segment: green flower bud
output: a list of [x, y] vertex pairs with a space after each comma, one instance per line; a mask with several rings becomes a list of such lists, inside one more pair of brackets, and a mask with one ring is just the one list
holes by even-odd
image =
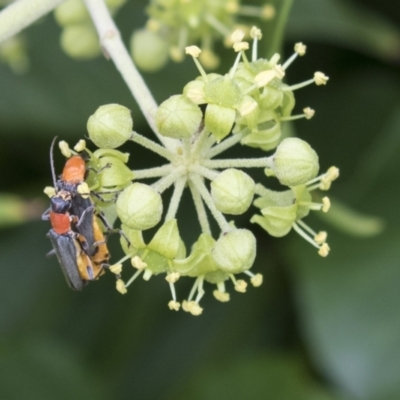
[[26, 42], [20, 35], [14, 36], [7, 39], [0, 44], [0, 62], [4, 61], [6, 63], [10, 66], [14, 73], [18, 74], [22, 74], [26, 72], [29, 68], [29, 60], [26, 49]]
[[187, 138], [192, 136], [199, 128], [202, 118], [202, 113], [199, 107], [184, 96], [182, 95], [175, 95], [163, 102], [159, 107], [156, 114], [156, 124], [159, 131], [163, 136], [180, 139], [181, 138]]
[[287, 138], [280, 143], [274, 155], [274, 164], [272, 167], [280, 183], [287, 186], [295, 186], [303, 184], [317, 176], [319, 169], [318, 156], [308, 143], [298, 138]]
[[244, 213], [250, 206], [252, 202], [254, 194], [255, 184], [252, 178], [248, 175], [240, 170], [234, 169], [227, 169], [219, 174], [211, 183], [211, 194], [215, 204], [219, 211], [226, 214], [240, 215]]
[[162, 225], [152, 239], [147, 248], [156, 252], [171, 260], [175, 258], [181, 245], [181, 241], [178, 228], [176, 219], [172, 219]]
[[160, 221], [163, 209], [161, 195], [148, 185], [138, 183], [134, 183], [126, 188], [119, 196], [116, 205], [116, 212], [122, 223], [126, 225], [129, 228], [137, 230], [144, 230], [152, 228]]
[[239, 88], [233, 80], [226, 76], [212, 80], [205, 87], [205, 98], [208, 104], [214, 104], [226, 107], [233, 108], [238, 107], [241, 101], [242, 96]]
[[235, 120], [236, 112], [233, 108], [229, 108], [214, 104], [208, 104], [206, 109], [205, 116], [205, 125], [208, 130], [212, 132], [215, 137], [217, 138], [218, 142], [228, 135], [232, 128], [233, 124]]
[[61, 34], [61, 46], [64, 52], [71, 57], [79, 59], [91, 59], [98, 56], [101, 52], [98, 35], [94, 27], [90, 23], [84, 24], [85, 23], [78, 25], [69, 25], [64, 28]]
[[149, 72], [154, 72], [159, 70], [167, 64], [169, 55], [169, 46], [167, 41], [157, 33], [144, 29], [138, 30], [133, 33], [130, 40], [130, 52], [137, 66], [144, 71]]
[[253, 264], [256, 254], [256, 240], [251, 231], [244, 229], [236, 229], [221, 236], [217, 241], [212, 252], [213, 258], [221, 270], [228, 273], [235, 274], [246, 271], [246, 270], [250, 269]]
[[99, 107], [94, 114], [89, 117], [87, 124], [87, 129], [90, 137], [97, 147], [112, 149], [120, 146], [130, 139], [131, 135], [132, 135], [133, 123], [130, 110], [122, 105], [116, 104], [108, 104]]
[[82, 0], [67, 0], [62, 4], [55, 9], [54, 14], [56, 20], [59, 25], [64, 26], [78, 24], [90, 21], [90, 17], [88, 12]]

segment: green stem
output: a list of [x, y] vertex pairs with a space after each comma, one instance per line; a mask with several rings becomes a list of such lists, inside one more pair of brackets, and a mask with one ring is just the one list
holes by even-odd
[[262, 157], [264, 158], [234, 159], [226, 159], [210, 160], [206, 160], [202, 161], [202, 166], [209, 168], [215, 169], [236, 168], [263, 168], [267, 167], [271, 168], [272, 164], [272, 157]]
[[213, 147], [208, 151], [207, 156], [208, 158], [212, 158], [228, 149], [236, 144], [240, 141], [243, 136], [242, 134], [238, 133], [226, 139], [217, 145]]
[[165, 165], [158, 167], [151, 168], [139, 170], [133, 170], [134, 178], [135, 180], [152, 178], [161, 177], [162, 177], [172, 172], [173, 168], [174, 168], [173, 165], [169, 164], [165, 164]]
[[174, 218], [175, 218], [179, 205], [185, 186], [186, 182], [187, 182], [186, 177], [181, 177], [183, 178], [179, 178], [175, 183], [175, 186], [173, 194], [171, 199], [170, 202], [167, 214], [165, 218], [165, 222], [166, 222]]
[[19, 0], [9, 5], [0, 12], [0, 43], [14, 35], [51, 11], [65, 0]]
[[173, 150], [179, 145], [179, 141], [161, 136], [158, 131], [155, 121], [155, 117], [158, 106], [151, 93], [133, 62], [121, 38], [121, 35], [112, 18], [104, 0], [83, 0], [86, 6], [96, 28], [99, 36], [101, 46], [109, 58], [111, 58], [137, 102], [147, 121], [154, 132], [160, 141], [166, 147]]
[[152, 151], [172, 162], [176, 159], [177, 156], [171, 152], [171, 151], [164, 147], [145, 137], [141, 135], [136, 132], [133, 132], [132, 135], [131, 140]]
[[181, 167], [176, 169], [168, 175], [167, 175], [151, 185], [153, 188], [161, 194], [162, 193], [178, 180], [185, 172], [185, 168]]
[[275, 2], [276, 4], [279, 3], [281, 4], [278, 10], [277, 14], [277, 18], [272, 28], [271, 35], [271, 39], [269, 43], [267, 54], [268, 59], [271, 56], [276, 53], [281, 53], [283, 41], [283, 38], [288, 18], [293, 2], [293, 0], [280, 0]]
[[214, 218], [218, 224], [222, 232], [228, 232], [232, 230], [232, 228], [227, 221], [222, 213], [217, 209], [211, 196], [204, 183], [200, 177], [196, 174], [190, 175], [190, 180], [199, 192], [202, 198], [209, 209]]
[[221, 173], [214, 171], [199, 165], [195, 165], [190, 168], [190, 172], [193, 172], [205, 177], [206, 178], [212, 181], [213, 180]]
[[211, 231], [209, 223], [203, 201], [202, 202], [201, 196], [199, 192], [193, 183], [189, 181], [189, 187], [191, 191], [198, 218], [202, 232], [211, 235]]

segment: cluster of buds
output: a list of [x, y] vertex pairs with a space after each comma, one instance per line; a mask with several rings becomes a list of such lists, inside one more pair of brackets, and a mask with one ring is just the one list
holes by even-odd
[[[17, 74], [22, 74], [26, 72], [29, 68], [29, 58], [27, 52], [27, 47], [25, 37], [20, 34], [15, 36], [11, 37], [0, 43], [0, 63], [4, 63], [8, 65], [13, 72]], [[0, 11], [12, 1], [10, 0], [0, 0]]]
[[[202, 314], [200, 301], [205, 292], [205, 282], [214, 285], [214, 297], [222, 303], [231, 299], [225, 284], [231, 281], [235, 290], [241, 293], [245, 292], [248, 284], [244, 279], [238, 279], [239, 274], [246, 274], [255, 288], [262, 284], [262, 275], [251, 272], [256, 253], [256, 239], [250, 230], [236, 227], [234, 221], [226, 219], [244, 213], [253, 205], [261, 210], [250, 221], [258, 224], [274, 237], [282, 237], [292, 229], [317, 248], [322, 257], [327, 256], [329, 251], [326, 232], [316, 233], [302, 221], [311, 210], [327, 212], [331, 203], [325, 196], [320, 203], [312, 200], [311, 192], [316, 189], [327, 190], [338, 175], [338, 168], [332, 167], [324, 174], [318, 176], [319, 168], [318, 156], [308, 143], [298, 138], [281, 138], [281, 123], [303, 117], [309, 119], [314, 112], [307, 107], [301, 115], [291, 115], [294, 104], [293, 91], [310, 83], [325, 84], [328, 78], [320, 72], [315, 73], [314, 79], [290, 87], [282, 82], [286, 69], [297, 56], [305, 54], [305, 45], [295, 45], [295, 53], [282, 65], [278, 65], [279, 55], [275, 55], [269, 60], [257, 58], [257, 43], [261, 36], [258, 29], [252, 28], [253, 45], [251, 62], [244, 53], [249, 46], [240, 30], [232, 35], [233, 47], [239, 54], [227, 75], [207, 74], [198, 60], [201, 49], [191, 46], [185, 51], [193, 57], [201, 75], [185, 86], [182, 94], [171, 97], [159, 106], [155, 120], [162, 146], [132, 130], [132, 121], [129, 110], [122, 106], [114, 104], [102, 106], [88, 119], [88, 135], [100, 149], [90, 154], [89, 166], [102, 173], [89, 176], [90, 190], [119, 194], [117, 200], [99, 205], [117, 216], [121, 224], [121, 244], [125, 256], [109, 268], [117, 275], [126, 275], [124, 264], [128, 259], [135, 271], [128, 280], [117, 279], [117, 290], [125, 294], [128, 287], [140, 274], [147, 281], [154, 275], [164, 274], [170, 287], [172, 299], [167, 305], [173, 310], [181, 309], [194, 315]], [[177, 212], [185, 188], [190, 189], [200, 227], [198, 238], [188, 252], [179, 231]], [[114, 149], [130, 140], [158, 154], [168, 161], [164, 165], [147, 169], [130, 171], [126, 166], [127, 156]], [[272, 155], [258, 158], [214, 159], [217, 155], [239, 143], [266, 151], [276, 149]], [[266, 176], [276, 178], [288, 190], [276, 191], [267, 189], [264, 184], [257, 183], [241, 168], [263, 168]], [[182, 277], [195, 278], [192, 289], [185, 301], [178, 301], [174, 285]], [[174, 187], [168, 208], [164, 208], [163, 193], [170, 187]], [[160, 225], [150, 241], [143, 239], [143, 232]], [[218, 235], [211, 230], [209, 214], [215, 219], [219, 229]], [[141, 179], [157, 179], [151, 184], [141, 183]]]
[[[101, 49], [97, 33], [90, 16], [82, 0], [67, 0], [57, 7], [54, 12], [55, 18], [57, 22], [62, 28], [61, 38], [60, 40], [63, 51], [72, 58], [81, 59], [91, 59], [101, 55]], [[107, 7], [113, 15], [125, 4], [127, 0], [105, 0]]]
[[[218, 1], [210, 0], [182, 1], [178, 0], [151, 0], [147, 12], [149, 19], [143, 29], [135, 31], [131, 38], [131, 52], [136, 64], [142, 69], [148, 71], [155, 71], [163, 67], [170, 57], [175, 62], [183, 61], [185, 47], [191, 44], [201, 43], [202, 51], [200, 59], [205, 69], [215, 69], [219, 63], [219, 58], [213, 49], [214, 41], [223, 41], [228, 48], [232, 43], [231, 38], [232, 32], [239, 27], [238, 18], [243, 17], [254, 17], [263, 20], [269, 20], [274, 18], [276, 13], [273, 5], [267, 3], [261, 6], [242, 5], [240, 0], [222, 0]], [[251, 26], [241, 24], [240, 28], [248, 34]]]
[[6, 63], [11, 69], [14, 73], [21, 74], [25, 73], [29, 67], [29, 58], [27, 52], [27, 48], [25, 38], [21, 35], [16, 35], [0, 43], [0, 62]]

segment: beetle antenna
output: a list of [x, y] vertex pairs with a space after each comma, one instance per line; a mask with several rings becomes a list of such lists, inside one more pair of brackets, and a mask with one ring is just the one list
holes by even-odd
[[53, 152], [55, 143], [57, 139], [57, 136], [55, 136], [51, 144], [50, 151], [50, 159], [51, 169], [53, 181], [54, 187], [57, 192], [56, 177], [54, 165], [54, 163]]

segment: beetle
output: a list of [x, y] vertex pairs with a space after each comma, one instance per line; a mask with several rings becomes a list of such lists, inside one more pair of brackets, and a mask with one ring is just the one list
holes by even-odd
[[105, 248], [105, 238], [98, 221], [97, 216], [101, 219], [105, 227], [111, 231], [111, 228], [101, 214], [96, 213], [95, 206], [88, 193], [86, 194], [79, 193], [79, 186], [84, 183], [86, 172], [86, 161], [83, 155], [74, 155], [67, 160], [63, 169], [60, 179], [56, 180], [54, 169], [53, 150], [56, 138], [54, 138], [51, 145], [50, 156], [54, 187], [57, 193], [51, 197], [50, 201], [51, 207], [43, 215], [43, 219], [48, 219], [48, 213], [51, 211], [55, 213], [64, 213], [68, 212], [72, 217], [72, 229], [81, 235], [81, 244], [85, 251], [90, 256], [94, 256], [99, 250], [98, 246], [102, 246], [101, 253], [107, 255], [107, 261], [109, 256]]
[[85, 162], [81, 156], [74, 156], [68, 159], [60, 179], [56, 181], [53, 158], [53, 149], [56, 137], [51, 144], [50, 156], [53, 181], [56, 192], [51, 198], [51, 207], [43, 214], [42, 219], [50, 221], [52, 228], [48, 234], [54, 249], [50, 254], [56, 254], [68, 285], [75, 290], [82, 290], [87, 281], [96, 279], [104, 273], [104, 267], [108, 265], [109, 253], [105, 238], [96, 217], [94, 204], [89, 197], [85, 197], [77, 191], [78, 186], [83, 182], [86, 170]]
[[79, 240], [80, 235], [71, 230], [71, 218], [68, 213], [58, 213], [50, 212], [49, 217], [52, 227], [47, 235], [53, 246], [53, 250], [47, 255], [55, 254], [60, 264], [61, 269], [68, 285], [72, 289], [78, 291], [82, 290], [89, 280], [97, 279], [100, 275], [104, 273], [103, 265], [99, 263], [95, 263], [84, 251]]

